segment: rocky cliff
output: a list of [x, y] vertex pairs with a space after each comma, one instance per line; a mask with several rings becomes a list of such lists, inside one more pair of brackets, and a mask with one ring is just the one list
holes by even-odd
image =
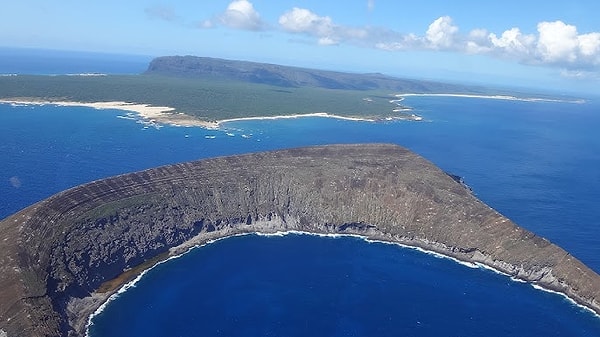
[[282, 87], [315, 87], [333, 89], [360, 90], [371, 90], [378, 89], [405, 92], [474, 92], [483, 89], [473, 86], [468, 86], [429, 81], [398, 78], [377, 73], [366, 74], [341, 72], [295, 67], [273, 64], [192, 56], [162, 56], [152, 60], [144, 74], [196, 78], [230, 80], [271, 85]]
[[166, 166], [96, 181], [67, 190], [31, 206], [0, 222], [0, 336], [82, 336], [88, 317], [111, 293], [97, 291], [105, 282], [146, 261], [176, 253], [205, 240], [244, 232], [294, 230], [311, 232], [360, 234], [374, 239], [392, 241], [425, 248], [466, 261], [481, 263], [516, 277], [565, 294], [600, 314], [600, 276], [559, 247], [516, 225], [475, 198], [466, 188], [429, 162], [405, 149], [394, 145], [371, 144], [367, 145], [336, 145], [286, 150], [211, 159]]

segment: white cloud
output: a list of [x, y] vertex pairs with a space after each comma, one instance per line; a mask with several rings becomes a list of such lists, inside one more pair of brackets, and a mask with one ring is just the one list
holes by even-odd
[[318, 42], [319, 45], [337, 45], [338, 43], [339, 42], [329, 37], [323, 37], [319, 39]]
[[576, 26], [566, 24], [561, 21], [556, 21], [552, 22], [542, 22], [538, 24], [538, 29], [539, 37], [537, 50], [540, 62], [548, 64], [557, 64], [572, 70], [581, 70], [585, 72], [591, 69], [598, 69], [600, 66], [600, 33], [594, 32], [580, 35], [577, 30]]
[[564, 76], [582, 78], [580, 71], [586, 72], [592, 69], [600, 70], [600, 33], [578, 34], [576, 26], [566, 24], [561, 21], [541, 22], [537, 24], [537, 34], [523, 34], [517, 27], [504, 31], [500, 37], [491, 32], [486, 39], [482, 39], [480, 34], [470, 34], [467, 47], [467, 51], [516, 60], [524, 64], [530, 64], [554, 66], [559, 66], [568, 71], [563, 72]]
[[581, 53], [584, 57], [588, 57], [595, 58], [595, 62], [598, 64], [600, 56], [600, 33], [588, 33], [590, 34], [579, 35], [578, 40], [579, 48]]
[[531, 56], [535, 47], [535, 36], [527, 34], [523, 34], [517, 27], [504, 31], [500, 37], [493, 33], [490, 33], [488, 37], [491, 44], [489, 49], [487, 51], [497, 56], [523, 59]]
[[247, 30], [258, 31], [263, 30], [267, 27], [262, 20], [259, 13], [254, 8], [253, 4], [247, 0], [233, 0], [227, 7], [224, 12], [212, 19], [204, 20], [198, 24], [198, 28], [212, 28], [221, 25], [231, 28], [243, 30]]
[[420, 49], [424, 49], [424, 45], [423, 38], [419, 37], [414, 34], [407, 34], [405, 35], [392, 37], [391, 35], [387, 37], [385, 42], [376, 42], [374, 45], [375, 48], [390, 51], [404, 51]]
[[[281, 14], [278, 20], [279, 28], [287, 33], [304, 35], [313, 38], [313, 43], [325, 46], [343, 44], [351, 44], [356, 46], [394, 51], [430, 50], [447, 51], [470, 54], [479, 54], [516, 61], [525, 64], [556, 66], [569, 71], [570, 76], [580, 77], [578, 71], [587, 72], [591, 71], [600, 72], [600, 32], [593, 32], [585, 34], [579, 34], [576, 27], [559, 21], [537, 23], [537, 33], [527, 34], [517, 27], [510, 28], [498, 35], [483, 28], [475, 29], [463, 35], [450, 16], [443, 16], [436, 19], [428, 26], [424, 33], [399, 32], [381, 27], [365, 26], [349, 26], [338, 24], [329, 16], [323, 16], [304, 8], [295, 7]], [[198, 26], [202, 28], [211, 28], [219, 25], [237, 29], [250, 30], [259, 30], [272, 29], [262, 19], [249, 0], [235, 0], [229, 3], [224, 12], [212, 19], [201, 22]], [[146, 12], [150, 15], [169, 20], [176, 17], [166, 8], [156, 8]], [[367, 10], [372, 11], [375, 6], [375, 0], [367, 0]]]
[[264, 28], [264, 25], [258, 12], [254, 8], [252, 3], [246, 0], [233, 0], [228, 6], [224, 13], [220, 17], [220, 21], [226, 26], [233, 28], [247, 30], [260, 30]]
[[281, 15], [278, 22], [285, 31], [296, 33], [306, 33], [320, 37], [325, 37], [332, 34], [334, 29], [334, 26], [330, 17], [326, 16], [319, 16], [307, 9], [294, 7], [293, 9]]
[[491, 48], [489, 45], [489, 32], [485, 29], [473, 29], [468, 35], [467, 40], [465, 44], [465, 52], [472, 54], [480, 54], [489, 52]]
[[458, 27], [452, 24], [452, 19], [448, 16], [444, 16], [435, 20], [429, 27], [426, 33], [425, 37], [428, 42], [428, 47], [435, 49], [454, 49], [456, 46], [456, 35], [458, 31]]
[[579, 34], [575, 26], [566, 24], [560, 21], [540, 22], [537, 26], [537, 34], [523, 34], [519, 28], [515, 27], [505, 31], [499, 36], [494, 33], [489, 33], [482, 29], [473, 31], [467, 36], [464, 51], [475, 54], [484, 54], [494, 57], [516, 60], [521, 63], [538, 65], [557, 66], [570, 71], [562, 73], [566, 76], [583, 78], [579, 71], [587, 72], [592, 69], [600, 70], [600, 33]]
[[286, 31], [292, 33], [298, 33], [312, 36], [317, 38], [317, 43], [321, 45], [334, 45], [343, 42], [358, 44], [362, 44], [369, 39], [369, 30], [365, 28], [345, 26], [335, 24], [329, 16], [320, 16], [313, 12], [307, 9], [299, 8], [296, 7], [291, 10], [286, 12], [280, 16], [278, 22], [281, 28]]
[[413, 34], [403, 34], [393, 31], [371, 26], [357, 27], [346, 26], [337, 24], [328, 16], [321, 16], [307, 9], [295, 7], [281, 15], [278, 22], [283, 30], [292, 33], [303, 34], [315, 37], [319, 45], [327, 45], [343, 43], [348, 43], [361, 46], [389, 50], [434, 49], [454, 49], [454, 44], [458, 27], [454, 26], [450, 17], [442, 17], [432, 23], [424, 37]]
[[198, 24], [198, 27], [201, 28], [207, 29], [214, 28], [215, 26], [214, 22], [211, 20], [204, 20]]
[[[280, 16], [279, 24], [282, 29], [290, 33], [302, 34], [314, 37], [318, 45], [349, 44], [392, 51], [429, 50], [449, 51], [473, 54], [481, 54], [504, 59], [511, 59], [524, 64], [557, 66], [570, 70], [593, 70], [600, 71], [600, 32], [594, 32], [580, 35], [575, 26], [566, 24], [561, 21], [549, 22], [540, 22], [537, 26], [537, 34], [524, 34], [519, 27], [510, 28], [499, 35], [482, 28], [473, 30], [466, 34], [460, 34], [459, 28], [448, 15], [439, 17], [430, 24], [424, 34], [404, 33], [373, 26], [353, 27], [336, 24], [331, 17], [318, 15], [310, 10], [296, 7]], [[375, 0], [367, 0], [367, 9], [374, 9]]]
[[375, 0], [367, 0], [367, 7], [368, 11], [373, 11], [375, 7]]
[[563, 69], [560, 73], [562, 77], [571, 78], [579, 80], [587, 80], [596, 81], [600, 80], [600, 73], [591, 71], [577, 70], [569, 70]]
[[537, 25], [539, 36], [537, 45], [537, 49], [542, 62], [553, 63], [559, 63], [564, 62], [571, 63], [576, 61], [579, 46], [577, 30], [575, 26], [565, 24], [561, 21], [556, 21], [554, 22], [542, 22]]
[[149, 17], [163, 20], [168, 21], [176, 21], [180, 19], [180, 17], [176, 14], [174, 9], [172, 7], [160, 6], [152, 6], [154, 7], [149, 7], [145, 9], [145, 12]]

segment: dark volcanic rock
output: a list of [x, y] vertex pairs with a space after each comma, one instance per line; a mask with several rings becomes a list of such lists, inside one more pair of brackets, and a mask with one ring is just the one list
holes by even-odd
[[52, 336], [83, 335], [87, 318], [110, 293], [100, 294], [96, 291], [103, 282], [115, 278], [128, 269], [167, 252], [174, 254], [204, 240], [245, 232], [291, 230], [325, 233], [349, 233], [421, 247], [466, 261], [481, 263], [516, 277], [565, 294], [600, 314], [600, 276], [559, 247], [519, 227], [478, 200], [459, 183], [427, 161], [403, 148], [393, 145], [338, 145], [295, 149], [212, 159], [171, 165], [96, 181], [67, 190], [31, 206], [0, 222], [0, 333], [9, 336]]

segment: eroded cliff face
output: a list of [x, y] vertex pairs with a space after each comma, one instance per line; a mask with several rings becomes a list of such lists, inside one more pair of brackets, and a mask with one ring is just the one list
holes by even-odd
[[126, 270], [163, 254], [180, 252], [190, 245], [210, 239], [246, 232], [271, 232], [281, 230], [297, 230], [310, 232], [359, 234], [375, 239], [398, 242], [421, 247], [464, 260], [481, 263], [520, 278], [566, 294], [580, 303], [600, 313], [600, 276], [557, 246], [519, 227], [476, 199], [460, 184], [423, 158], [395, 145], [370, 144], [366, 145], [337, 145], [296, 149], [219, 158], [166, 166], [96, 181], [67, 190], [29, 207], [0, 222], [0, 328], [8, 336], [52, 336], [83, 335], [88, 315], [109, 295], [95, 293], [102, 283], [118, 276]]

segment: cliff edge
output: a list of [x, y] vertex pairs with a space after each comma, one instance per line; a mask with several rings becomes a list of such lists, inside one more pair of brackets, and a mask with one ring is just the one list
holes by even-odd
[[218, 80], [229, 80], [270, 85], [281, 87], [307, 87], [350, 90], [389, 90], [397, 92], [468, 92], [481, 91], [480, 87], [462, 85], [420, 80], [398, 78], [378, 73], [372, 73], [364, 74], [314, 69], [245, 61], [193, 56], [164, 56], [153, 59], [144, 73], [146, 75], [157, 75], [190, 78], [200, 78]]
[[397, 242], [420, 247], [462, 260], [483, 264], [521, 279], [564, 294], [600, 314], [600, 276], [558, 246], [518, 226], [477, 199], [464, 187], [431, 163], [402, 147], [384, 144], [334, 145], [276, 151], [210, 159], [165, 166], [99, 180], [72, 188], [26, 208], [0, 222], [0, 336], [84, 336], [89, 315], [116, 289], [106, 286], [106, 282], [147, 261], [182, 252], [188, 247], [206, 240], [240, 233], [296, 230], [309, 232], [359, 234], [373, 239]]

